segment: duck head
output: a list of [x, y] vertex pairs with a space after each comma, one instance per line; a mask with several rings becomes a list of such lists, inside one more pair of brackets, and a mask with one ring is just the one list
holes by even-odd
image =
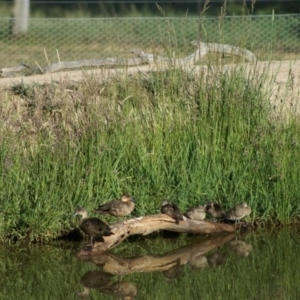
[[124, 202], [129, 202], [130, 201], [135, 202], [135, 199], [133, 198], [128, 194], [123, 194], [121, 197], [121, 201]]
[[85, 208], [79, 207], [78, 207], [75, 212], [74, 215], [74, 216], [79, 215], [80, 215], [84, 218], [88, 217], [87, 216], [87, 210]]

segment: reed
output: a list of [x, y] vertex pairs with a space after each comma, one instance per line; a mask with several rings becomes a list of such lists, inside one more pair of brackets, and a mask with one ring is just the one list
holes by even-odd
[[269, 97], [263, 86], [268, 80], [257, 71], [247, 72], [241, 67], [224, 72], [221, 67], [210, 66], [198, 76], [180, 69], [144, 74], [131, 78], [117, 78], [100, 84], [96, 75], [87, 77], [81, 84], [75, 85], [60, 84], [27, 86], [21, 85], [1, 94], [0, 117], [0, 161], [2, 173], [0, 184], [0, 236], [1, 240], [24, 239], [31, 241], [43, 241], [66, 234], [78, 224], [71, 216], [77, 206], [83, 206], [90, 210], [102, 203], [127, 191], [137, 199], [136, 206], [133, 216], [158, 213], [163, 198], [169, 198], [177, 203], [183, 211], [193, 205], [203, 204], [207, 198], [221, 201], [226, 208], [245, 200], [252, 206], [253, 218], [262, 221], [269, 220], [284, 223], [290, 223], [299, 217], [299, 200], [300, 122], [292, 112], [287, 120], [274, 113], [269, 104]]

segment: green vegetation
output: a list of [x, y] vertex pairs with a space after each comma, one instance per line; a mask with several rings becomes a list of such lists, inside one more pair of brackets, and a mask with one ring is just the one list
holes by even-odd
[[2, 171], [0, 185], [0, 236], [2, 240], [21, 239], [41, 241], [54, 238], [68, 232], [78, 224], [71, 215], [79, 204], [90, 210], [100, 203], [125, 192], [132, 194], [137, 200], [135, 216], [157, 213], [163, 198], [174, 199], [183, 211], [192, 205], [203, 203], [208, 199], [221, 201], [227, 209], [234, 204], [245, 200], [253, 207], [253, 219], [286, 223], [296, 220], [299, 216], [299, 200], [300, 122], [292, 111], [286, 119], [278, 107], [274, 113], [264, 86], [272, 86], [255, 68], [250, 72], [238, 67], [228, 72], [214, 65], [197, 75], [177, 69], [140, 75], [132, 78], [121, 77], [100, 83], [96, 75], [88, 77], [79, 85], [54, 84], [42, 86], [16, 85], [12, 91], [2, 92], [0, 111], [0, 162]]

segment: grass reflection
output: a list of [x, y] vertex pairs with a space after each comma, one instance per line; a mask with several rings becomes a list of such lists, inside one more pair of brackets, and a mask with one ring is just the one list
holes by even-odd
[[[0, 299], [81, 299], [76, 292], [84, 290], [84, 285], [91, 284], [92, 277], [85, 274], [105, 274], [107, 282], [103, 280], [99, 287], [90, 289], [89, 299], [121, 299], [120, 294], [112, 293], [116, 291], [116, 287], [136, 289], [138, 299], [297, 299], [299, 292], [300, 269], [299, 248], [299, 233], [297, 229], [285, 229], [266, 233], [255, 232], [237, 239], [233, 238], [227, 242], [226, 237], [203, 238], [195, 237], [181, 237], [177, 239], [164, 239], [160, 237], [143, 241], [128, 242], [114, 252], [99, 256], [84, 260], [78, 260], [74, 255], [76, 251], [74, 246], [53, 245], [49, 246], [34, 246], [23, 248], [17, 245], [3, 248], [0, 255]], [[115, 269], [108, 268], [108, 264], [112, 264]], [[114, 274], [109, 275], [103, 271], [109, 271]]]

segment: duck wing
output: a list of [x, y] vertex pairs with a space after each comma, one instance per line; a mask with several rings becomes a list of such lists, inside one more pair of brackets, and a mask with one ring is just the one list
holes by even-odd
[[114, 209], [119, 201], [118, 199], [113, 199], [115, 200], [112, 200], [103, 204], [98, 206], [94, 211], [98, 213], [105, 214], [110, 214], [111, 210]]
[[90, 218], [85, 220], [84, 220], [80, 226], [83, 231], [92, 237], [97, 238], [101, 241], [104, 241], [102, 237], [105, 236], [109, 236], [113, 234], [114, 234], [111, 230], [109, 226], [104, 222], [97, 218]]

